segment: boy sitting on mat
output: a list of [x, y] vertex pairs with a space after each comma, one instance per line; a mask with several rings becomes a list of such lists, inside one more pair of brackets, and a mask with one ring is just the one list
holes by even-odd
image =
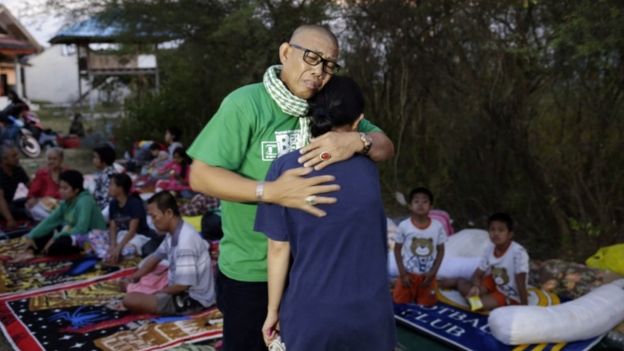
[[513, 236], [513, 221], [510, 215], [503, 213], [495, 213], [488, 218], [488, 228], [491, 244], [487, 247], [476, 271], [470, 281], [463, 279], [445, 281], [444, 286], [449, 288], [455, 286], [466, 298], [479, 297], [483, 309], [488, 310], [507, 305], [527, 305], [528, 301], [527, 287], [529, 267], [529, 257], [526, 250], [519, 244], [512, 240]]
[[415, 302], [422, 305], [430, 306], [436, 303], [436, 276], [444, 255], [444, 243], [447, 239], [447, 235], [441, 223], [430, 219], [429, 214], [433, 204], [433, 195], [430, 190], [422, 187], [411, 190], [409, 197], [409, 207], [412, 216], [400, 223], [395, 240], [394, 252], [400, 276], [393, 291], [393, 299], [395, 303], [408, 303]]
[[137, 282], [140, 278], [154, 270], [162, 260], [166, 259], [169, 263], [168, 286], [154, 294], [128, 293], [123, 300], [124, 307], [133, 312], [167, 315], [195, 313], [214, 304], [215, 300], [215, 294], [210, 254], [208, 245], [190, 224], [183, 222], [175, 198], [169, 192], [159, 192], [148, 200], [147, 212], [151, 217], [158, 232], [166, 233], [166, 237], [156, 251], [147, 258], [139, 269], [129, 277], [128, 282]]

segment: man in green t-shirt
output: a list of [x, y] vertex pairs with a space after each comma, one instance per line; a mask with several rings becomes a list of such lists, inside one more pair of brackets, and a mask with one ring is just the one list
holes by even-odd
[[[190, 182], [193, 189], [222, 199], [222, 221], [224, 236], [220, 244], [217, 280], [217, 303], [224, 315], [224, 346], [226, 351], [244, 351], [267, 350], [262, 338], [261, 329], [267, 309], [267, 242], [265, 236], [253, 230], [257, 202], [268, 202], [299, 209], [320, 217], [326, 214], [315, 204], [332, 204], [336, 199], [320, 194], [340, 190], [331, 176], [304, 177], [314, 168], [319, 169], [351, 157], [356, 153], [364, 153], [376, 161], [388, 160], [394, 153], [393, 144], [381, 130], [366, 120], [360, 123], [359, 132], [345, 133], [328, 133], [308, 143], [307, 100], [320, 90], [338, 70], [338, 43], [336, 37], [325, 26], [305, 25], [296, 29], [288, 43], [283, 43], [279, 49], [279, 57], [282, 65], [269, 67], [262, 82], [241, 87], [227, 96], [216, 113], [187, 151], [194, 159], [190, 175]], [[273, 182], [263, 182], [272, 161], [281, 155], [300, 148], [302, 168], [289, 171]]]

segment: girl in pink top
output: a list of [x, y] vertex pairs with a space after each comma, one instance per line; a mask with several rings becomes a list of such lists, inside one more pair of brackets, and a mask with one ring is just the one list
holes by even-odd
[[190, 189], [188, 175], [189, 177], [189, 160], [184, 149], [180, 147], [173, 151], [173, 159], [165, 164], [158, 172], [160, 177], [164, 177], [164, 179], [159, 180], [156, 184], [156, 189], [171, 191], [181, 191]]

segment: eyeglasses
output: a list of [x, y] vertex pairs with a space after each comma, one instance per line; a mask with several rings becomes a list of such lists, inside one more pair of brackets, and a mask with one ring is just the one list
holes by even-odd
[[331, 75], [336, 74], [340, 70], [341, 66], [335, 62], [325, 59], [318, 53], [309, 49], [302, 47], [298, 45], [289, 43], [291, 47], [304, 51], [303, 58], [304, 62], [312, 66], [316, 66], [322, 62], [322, 68], [324, 72]]

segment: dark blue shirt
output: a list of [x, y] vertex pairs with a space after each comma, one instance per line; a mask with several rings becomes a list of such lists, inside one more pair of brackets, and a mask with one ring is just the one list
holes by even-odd
[[[319, 195], [337, 197], [337, 204], [317, 206], [327, 212], [327, 216], [318, 218], [302, 211], [269, 204], [259, 204], [256, 217], [255, 230], [265, 233], [270, 239], [290, 242], [292, 261], [286, 288], [280, 308], [281, 336], [288, 350], [317, 350], [389, 351], [394, 349], [396, 341], [394, 319], [388, 281], [387, 261], [386, 220], [383, 208], [377, 167], [369, 158], [356, 156], [349, 160], [331, 165], [319, 172], [314, 172], [308, 176], [328, 174], [334, 175], [341, 188], [338, 192]], [[277, 159], [271, 166], [266, 179], [272, 182], [288, 169], [300, 167], [297, 160], [300, 155], [297, 150]]]
[[115, 222], [118, 231], [121, 230], [128, 230], [131, 219], [139, 219], [139, 224], [137, 229], [137, 233], [144, 234], [149, 234], [149, 229], [146, 220], [146, 211], [142, 200], [136, 196], [129, 196], [124, 206], [120, 208], [118, 202], [115, 198], [110, 202], [109, 213], [109, 219]]

